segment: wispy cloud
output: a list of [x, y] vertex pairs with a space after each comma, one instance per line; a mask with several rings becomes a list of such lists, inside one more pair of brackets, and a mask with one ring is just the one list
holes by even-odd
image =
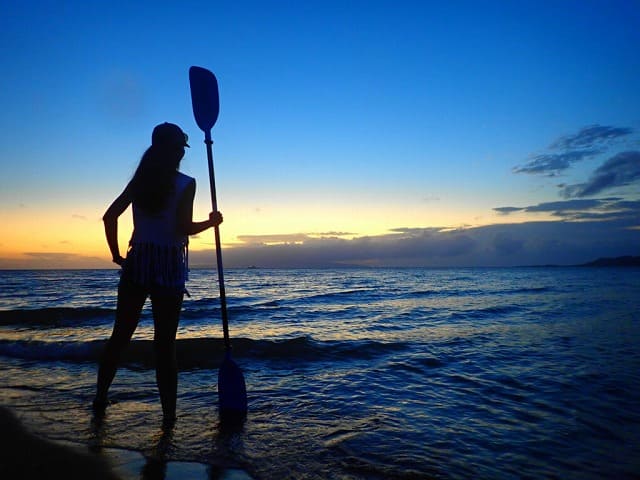
[[592, 209], [602, 207], [604, 202], [600, 200], [572, 200], [568, 201], [562, 201], [546, 202], [531, 206], [526, 207], [524, 210], [528, 212], [553, 212], [557, 214], [561, 214], [565, 212], [578, 212]]
[[610, 197], [601, 199], [574, 199], [561, 201], [545, 202], [535, 205], [523, 207], [499, 207], [492, 209], [503, 215], [508, 215], [512, 213], [521, 211], [533, 213], [549, 213], [564, 220], [580, 221], [589, 220], [611, 221], [614, 220], [627, 219], [636, 225], [640, 224], [640, 200], [626, 200], [616, 197]]
[[521, 166], [514, 167], [513, 172], [517, 173], [538, 174], [553, 177], [568, 169], [573, 164], [594, 156], [602, 152], [599, 150], [579, 150], [560, 153], [546, 153], [533, 156], [530, 161]]
[[237, 237], [240, 242], [250, 245], [286, 244], [292, 244], [303, 242], [311, 238], [307, 233], [295, 233], [293, 234], [275, 234], [253, 235], [240, 235]]
[[251, 235], [240, 235], [236, 238], [243, 244], [248, 245], [261, 245], [298, 244], [312, 241], [316, 239], [337, 239], [356, 236], [354, 232], [331, 231], [326, 232], [295, 233], [287, 234], [273, 234]]
[[356, 235], [355, 233], [351, 232], [330, 231], [328, 232], [324, 232], [310, 233], [309, 236], [314, 237], [328, 238], [333, 237], [351, 237]]
[[619, 127], [592, 125], [583, 128], [574, 134], [563, 136], [552, 142], [546, 152], [532, 155], [528, 161], [523, 164], [513, 168], [513, 173], [520, 173], [540, 175], [554, 177], [568, 169], [574, 164], [601, 154], [606, 153], [607, 149], [616, 141], [633, 133], [633, 129], [625, 127]]
[[587, 182], [578, 184], [562, 186], [560, 193], [564, 198], [581, 198], [596, 195], [615, 188], [627, 186], [636, 183], [640, 182], [640, 151], [628, 151], [620, 153], [609, 159], [605, 163], [595, 170]]
[[24, 252], [24, 255], [28, 257], [36, 258], [40, 260], [57, 260], [55, 261], [65, 260], [77, 257], [78, 255], [72, 253], [54, 252]]
[[397, 228], [390, 229], [390, 232], [393, 232], [395, 234], [407, 234], [411, 235], [418, 234], [425, 235], [439, 233], [442, 229], [442, 227], [430, 227], [426, 228], [416, 227], [399, 227]]
[[578, 132], [574, 134], [561, 137], [553, 142], [549, 148], [555, 150], [591, 149], [596, 145], [600, 145], [608, 143], [622, 137], [629, 135], [634, 131], [630, 128], [592, 125], [583, 128]]
[[509, 215], [509, 214], [524, 210], [524, 208], [520, 207], [495, 207], [497, 208], [493, 208], [493, 210], [502, 215]]
[[4, 258], [0, 258], [0, 268], [5, 269], [9, 269], [18, 268], [22, 269], [39, 268], [50, 268], [54, 269], [67, 268], [108, 268], [114, 266], [108, 259], [72, 253], [55, 252], [24, 252], [20, 257]]

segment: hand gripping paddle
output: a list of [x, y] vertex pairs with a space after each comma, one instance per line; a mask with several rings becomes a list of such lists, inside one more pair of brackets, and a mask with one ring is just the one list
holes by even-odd
[[[224, 282], [219, 226], [214, 226], [218, 277], [225, 348], [225, 355], [219, 370], [218, 377], [219, 409], [221, 421], [236, 421], [245, 418], [247, 411], [247, 400], [246, 387], [243, 373], [231, 357], [231, 344], [229, 338], [227, 309]], [[192, 66], [189, 71], [190, 86], [193, 111], [196, 122], [205, 135], [205, 141], [207, 153], [212, 207], [214, 212], [218, 211], [217, 206], [213, 160], [211, 130], [216, 122], [219, 112], [219, 103], [218, 84], [215, 76], [211, 71], [197, 66]]]

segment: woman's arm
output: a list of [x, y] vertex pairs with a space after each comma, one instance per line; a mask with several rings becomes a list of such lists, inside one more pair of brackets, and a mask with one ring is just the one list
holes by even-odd
[[120, 254], [118, 242], [118, 218], [127, 208], [132, 201], [130, 183], [125, 189], [114, 201], [108, 208], [103, 217], [106, 238], [112, 257], [112, 261], [121, 266], [125, 259]]
[[195, 191], [196, 185], [195, 180], [188, 184], [183, 193], [178, 206], [178, 227], [183, 235], [195, 235], [209, 228], [219, 225], [223, 220], [221, 212], [211, 212], [208, 220], [197, 222], [193, 222], [192, 218], [193, 214], [193, 203], [195, 196]]

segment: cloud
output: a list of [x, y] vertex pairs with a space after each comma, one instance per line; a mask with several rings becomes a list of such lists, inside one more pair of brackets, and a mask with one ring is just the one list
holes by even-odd
[[24, 252], [25, 256], [47, 261], [50, 260], [55, 260], [57, 261], [62, 260], [66, 260], [72, 258], [78, 257], [78, 255], [72, 253], [50, 252]]
[[574, 212], [588, 210], [603, 206], [603, 200], [571, 200], [569, 201], [564, 201], [546, 202], [531, 206], [525, 207], [524, 210], [528, 212], [552, 212], [556, 213], [567, 212]]
[[615, 127], [595, 125], [591, 125], [581, 129], [578, 133], [561, 137], [552, 143], [549, 148], [556, 150], [591, 149], [594, 146], [599, 144], [608, 143], [621, 137], [627, 136], [633, 133], [633, 129], [624, 127]]
[[292, 244], [303, 242], [310, 239], [310, 235], [303, 233], [297, 233], [293, 234], [275, 234], [253, 235], [240, 235], [236, 238], [245, 244], [254, 245], [279, 244]]
[[502, 215], [508, 215], [512, 213], [524, 210], [523, 208], [517, 207], [497, 207], [492, 209]]
[[324, 232], [310, 233], [309, 236], [316, 237], [346, 237], [353, 236], [357, 235], [353, 232], [328, 231], [330, 232]]
[[315, 239], [321, 238], [332, 239], [330, 238], [336, 239], [344, 237], [352, 237], [357, 234], [351, 232], [331, 231], [326, 232], [301, 233], [285, 234], [273, 234], [251, 235], [239, 235], [237, 238], [243, 245], [276, 245], [299, 244], [305, 242], [309, 242]]
[[[584, 184], [559, 185], [565, 199], [524, 206], [502, 206], [492, 209], [504, 217], [519, 212], [534, 214], [542, 213], [556, 217], [551, 221], [533, 221], [515, 224], [497, 224], [477, 227], [461, 226], [454, 228], [432, 227], [427, 228], [397, 227], [382, 235], [356, 237], [346, 232], [301, 233], [272, 235], [247, 235], [238, 237], [242, 243], [225, 249], [225, 265], [236, 267], [254, 265], [264, 267], [283, 267], [396, 266], [453, 267], [533, 265], [546, 264], [579, 264], [598, 258], [640, 254], [640, 201], [634, 192], [620, 192], [605, 198], [586, 198], [614, 188], [627, 187], [640, 181], [640, 152], [629, 151], [616, 154], [602, 164]], [[553, 141], [547, 151], [531, 157], [525, 164], [514, 168], [514, 172], [556, 176], [584, 159], [606, 154], [612, 144], [634, 132], [629, 128], [593, 125]], [[195, 251], [190, 256], [194, 266], [213, 266], [211, 251]]]
[[640, 212], [640, 200], [620, 200], [614, 199], [616, 203], [613, 203], [612, 207], [618, 209], [622, 209], [632, 211], [636, 211]]
[[503, 215], [507, 215], [517, 211], [523, 211], [533, 213], [550, 213], [554, 216], [567, 220], [579, 221], [588, 220], [612, 220], [629, 219], [632, 223], [635, 218], [636, 224], [640, 224], [640, 200], [626, 200], [616, 197], [610, 197], [599, 199], [577, 199], [549, 202], [545, 202], [535, 205], [523, 207], [499, 207], [492, 209]]
[[87, 217], [83, 215], [76, 214], [72, 214], [72, 218], [74, 219], [83, 220], [87, 220]]
[[114, 266], [108, 259], [104, 258], [64, 252], [25, 252], [17, 257], [0, 257], [0, 269], [54, 269], [77, 268], [109, 268]]
[[496, 234], [493, 241], [493, 246], [496, 251], [504, 255], [513, 255], [523, 251], [525, 244], [524, 239], [518, 238], [510, 232], [506, 231], [501, 231]]
[[576, 133], [561, 137], [551, 143], [546, 152], [534, 155], [524, 164], [513, 168], [513, 173], [520, 173], [540, 175], [553, 177], [570, 168], [574, 164], [595, 156], [605, 153], [607, 149], [613, 142], [634, 132], [632, 128], [592, 125], [583, 128]]
[[[446, 263], [455, 263], [457, 258], [471, 256], [476, 249], [476, 240], [465, 230], [449, 231], [445, 232], [432, 228], [397, 228], [394, 232], [382, 235], [358, 237], [350, 240], [335, 237], [315, 238], [308, 236], [304, 241], [273, 244], [263, 243], [250, 243], [226, 249], [224, 254], [225, 262], [233, 266], [242, 266], [255, 265], [269, 267], [323, 267], [351, 265], [361, 265], [378, 266], [395, 265], [406, 266], [415, 264], [416, 259], [420, 259], [420, 263], [427, 261], [439, 262], [441, 258]], [[210, 265], [211, 252], [190, 252], [190, 258], [195, 266], [201, 263]], [[299, 233], [293, 238], [301, 238]]]
[[[587, 262], [596, 258], [640, 254], [640, 220], [636, 203], [625, 205], [620, 200], [612, 199], [600, 205], [600, 210], [577, 211], [579, 204], [555, 204], [555, 211], [569, 219], [570, 215], [584, 215], [581, 221], [548, 221], [468, 227], [451, 230], [428, 228], [397, 228], [387, 234], [354, 238], [349, 240], [340, 238], [309, 238], [299, 243], [249, 244], [226, 248], [224, 252], [225, 267], [245, 267], [251, 265], [268, 268], [336, 267], [344, 266], [421, 267], [505, 266], [547, 264], [574, 264]], [[210, 250], [190, 252], [192, 267], [214, 267], [214, 257]], [[608, 215], [606, 210], [615, 206], [628, 208], [617, 215]], [[586, 218], [590, 212], [603, 214], [601, 218], [593, 219]], [[539, 209], [551, 209], [553, 205], [549, 204]]]
[[599, 150], [580, 150], [554, 154], [542, 154], [534, 156], [530, 161], [521, 166], [514, 167], [513, 172], [516, 173], [539, 174], [547, 176], [556, 176], [563, 171], [567, 169], [573, 164], [601, 153]]
[[620, 153], [609, 159], [597, 169], [593, 173], [587, 182], [579, 184], [562, 186], [560, 193], [564, 198], [579, 198], [596, 195], [608, 190], [629, 185], [636, 183], [640, 183], [640, 151], [629, 151]]
[[407, 234], [411, 235], [416, 234], [431, 234], [440, 232], [444, 228], [440, 227], [431, 227], [427, 228], [419, 227], [398, 227], [390, 229], [390, 232], [401, 234]]

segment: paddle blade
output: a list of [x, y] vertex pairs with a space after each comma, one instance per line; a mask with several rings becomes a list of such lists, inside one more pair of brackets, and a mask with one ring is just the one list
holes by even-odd
[[243, 420], [246, 415], [248, 407], [247, 400], [246, 386], [243, 374], [241, 370], [231, 357], [230, 352], [226, 352], [225, 357], [220, 367], [218, 375], [218, 382], [219, 404], [220, 416], [222, 420], [238, 421]]
[[192, 66], [189, 70], [189, 75], [191, 95], [193, 111], [196, 122], [201, 130], [205, 132], [210, 131], [216, 122], [219, 114], [219, 97], [217, 80], [214, 74], [210, 71], [202, 67]]

